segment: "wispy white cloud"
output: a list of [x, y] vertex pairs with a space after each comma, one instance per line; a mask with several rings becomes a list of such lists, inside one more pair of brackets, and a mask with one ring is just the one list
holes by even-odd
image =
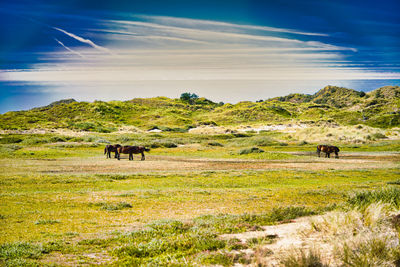
[[137, 15], [133, 16], [135, 17], [142, 18], [162, 24], [166, 25], [179, 25], [185, 27], [197, 27], [201, 26], [212, 27], [219, 27], [223, 29], [235, 29], [254, 30], [272, 32], [287, 33], [300, 35], [313, 36], [329, 36], [328, 34], [322, 33], [318, 33], [302, 31], [291, 29], [273, 27], [252, 25], [230, 23], [218, 21], [206, 20], [193, 19], [181, 18], [165, 16], [159, 16]]
[[[314, 48], [321, 50], [333, 50], [342, 51], [347, 50], [355, 52], [355, 48], [338, 46], [317, 41], [304, 41], [297, 38], [291, 38], [250, 31], [251, 27], [241, 27], [243, 31], [236, 31], [235, 24], [226, 24], [224, 29], [217, 27], [211, 22], [202, 27], [196, 27], [199, 20], [181, 19], [191, 25], [190, 27], [179, 26], [146, 21], [124, 20], [110, 20], [102, 22], [107, 26], [109, 33], [120, 33], [122, 28], [124, 33], [135, 32], [134, 38], [138, 39], [141, 38], [145, 39], [147, 35], [163, 37], [170, 37], [201, 41], [202, 42], [207, 42], [210, 46], [214, 44], [216, 46], [225, 48], [240, 45], [244, 48], [248, 48], [252, 46], [275, 47], [279, 47]], [[196, 23], [189, 23], [194, 20]], [[220, 23], [216, 23], [218, 26]]]
[[100, 46], [96, 44], [92, 41], [88, 39], [83, 38], [72, 33], [66, 31], [62, 29], [55, 27], [52, 28], [63, 33], [74, 39], [83, 43], [85, 43], [100, 51], [105, 52], [111, 54], [113, 54], [110, 50], [104, 47]]
[[85, 56], [79, 52], [77, 51], [75, 51], [71, 49], [65, 45], [63, 44], [65, 43], [63, 43], [56, 38], [54, 38], [54, 40], [67, 50], [70, 52], [83, 58], [85, 58]]
[[[355, 48], [329, 44], [329, 35], [320, 33], [310, 33], [292, 29], [237, 24], [214, 21], [167, 17], [147, 16], [133, 16], [131, 20], [96, 20], [96, 29], [82, 29], [90, 34], [90, 40], [59, 28], [54, 29], [88, 46], [67, 47], [57, 39], [58, 43], [70, 52], [85, 57], [84, 60], [67, 57], [65, 52], [49, 52], [42, 56], [42, 61], [28, 70], [12, 70], [1, 73], [0, 80], [32, 82], [46, 85], [47, 90], [73, 90], [77, 93], [87, 90], [87, 95], [96, 95], [99, 89], [111, 95], [128, 95], [135, 90], [143, 95], [150, 96], [152, 92], [143, 92], [142, 87], [162, 95], [162, 88], [168, 90], [186, 88], [196, 88], [199, 83], [205, 91], [208, 85], [211, 91], [219, 91], [222, 96], [232, 88], [245, 90], [250, 83], [256, 92], [260, 92], [270, 84], [277, 84], [277, 81], [296, 81], [376, 79], [400, 79], [400, 73], [369, 71], [368, 67], [355, 66], [348, 56], [358, 52]], [[99, 40], [105, 41], [110, 49], [98, 45]], [[265, 93], [264, 97], [271, 96]]]

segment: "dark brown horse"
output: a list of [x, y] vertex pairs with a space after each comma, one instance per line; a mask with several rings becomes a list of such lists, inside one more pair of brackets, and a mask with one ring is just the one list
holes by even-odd
[[107, 154], [107, 158], [111, 158], [111, 152], [115, 152], [115, 158], [117, 158], [118, 152], [118, 148], [122, 146], [118, 144], [114, 144], [116, 145], [106, 145], [106, 146], [104, 150], [104, 154]]
[[148, 152], [151, 150], [142, 146], [124, 146], [118, 148], [118, 160], [120, 160], [120, 155], [121, 153], [125, 154], [129, 154], [129, 160], [133, 160], [133, 154], [137, 154], [141, 153], [142, 157], [141, 158], [142, 161], [146, 159], [145, 158], [144, 151]]
[[335, 153], [335, 158], [339, 158], [338, 152], [340, 151], [338, 147], [334, 146], [326, 145], [318, 145], [317, 148], [317, 153], [318, 157], [320, 157], [320, 153], [323, 152], [325, 153], [325, 157], [326, 157], [330, 158], [330, 154], [333, 153]]

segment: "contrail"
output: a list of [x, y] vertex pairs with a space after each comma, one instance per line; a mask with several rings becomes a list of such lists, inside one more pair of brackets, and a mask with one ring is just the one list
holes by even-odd
[[61, 32], [81, 42], [88, 44], [94, 48], [103, 52], [110, 53], [108, 54], [113, 54], [110, 50], [104, 47], [98, 45], [91, 41], [92, 40], [82, 38], [82, 37], [76, 35], [68, 32], [62, 29], [56, 27], [52, 27], [52, 28]]
[[60, 41], [58, 39], [54, 38], [55, 40], [56, 41], [67, 50], [74, 54], [75, 54], [83, 58], [85, 58], [85, 56], [78, 52], [73, 50], [66, 46]]

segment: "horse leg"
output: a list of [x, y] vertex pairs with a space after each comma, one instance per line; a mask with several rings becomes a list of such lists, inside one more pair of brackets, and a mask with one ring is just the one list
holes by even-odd
[[330, 158], [330, 153], [327, 153], [328, 158]]
[[110, 156], [110, 152], [111, 151], [107, 150], [107, 158], [108, 158], [112, 157]]
[[320, 153], [321, 151], [317, 149], [317, 153], [318, 157], [320, 157]]
[[115, 157], [113, 158], [117, 158], [118, 152], [119, 151], [115, 151]]
[[117, 158], [119, 161], [120, 159], [120, 153], [118, 153]]
[[129, 153], [129, 160], [133, 160], [133, 154], [131, 153]]
[[335, 154], [335, 158], [337, 158], [338, 160], [339, 156], [337, 152], [336, 151]]
[[144, 161], [145, 160], [145, 156], [143, 152], [141, 152], [142, 157], [141, 160]]

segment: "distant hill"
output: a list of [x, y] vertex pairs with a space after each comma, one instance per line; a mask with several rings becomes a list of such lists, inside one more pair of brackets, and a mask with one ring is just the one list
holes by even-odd
[[114, 101], [106, 102], [100, 101], [90, 102], [78, 102], [73, 99], [62, 100], [54, 102], [47, 106], [36, 108], [26, 111], [8, 112], [0, 116], [0, 129], [65, 128], [87, 131], [111, 132], [122, 126], [130, 125], [146, 129], [156, 128], [164, 130], [177, 131], [183, 131], [198, 125], [221, 125], [294, 123], [298, 122], [311, 123], [329, 122], [344, 125], [364, 124], [376, 127], [387, 128], [400, 127], [400, 86], [386, 86], [367, 93], [345, 88], [332, 86], [327, 86], [312, 95], [304, 94], [295, 94], [254, 102], [247, 101], [234, 104], [215, 103], [205, 98], [198, 98], [188, 101], [164, 97], [146, 98], [138, 98], [127, 101]]

